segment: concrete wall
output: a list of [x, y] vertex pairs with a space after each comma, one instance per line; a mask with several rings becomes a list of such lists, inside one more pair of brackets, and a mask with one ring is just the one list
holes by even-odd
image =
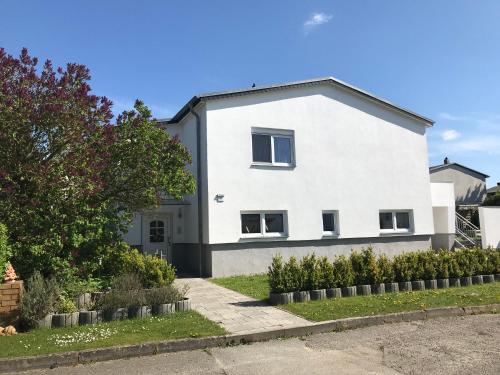
[[430, 173], [430, 178], [431, 182], [453, 182], [455, 191], [455, 201], [456, 205], [477, 204], [481, 203], [486, 198], [486, 187], [485, 178], [482, 176], [473, 172], [465, 170], [455, 165], [451, 164], [444, 169], [441, 169]]
[[436, 249], [450, 249], [453, 247], [455, 238], [455, 202], [454, 185], [451, 181], [447, 183], [430, 183], [434, 226], [434, 230], [435, 234], [432, 237], [432, 247]]
[[484, 249], [485, 248], [490, 246], [496, 248], [500, 248], [500, 207], [479, 207], [479, 214], [481, 226], [482, 245]]
[[[345, 90], [327, 85], [321, 85], [207, 101], [207, 145], [209, 244], [235, 243], [249, 241], [241, 238], [240, 215], [241, 210], [286, 210], [288, 218], [288, 241], [319, 240], [323, 239], [322, 222], [322, 210], [339, 210], [340, 238], [367, 238], [380, 237], [379, 209], [413, 209], [414, 235], [429, 235], [434, 233], [424, 124]], [[292, 168], [259, 167], [252, 165], [252, 149], [251, 132], [253, 127], [293, 130], [295, 134], [296, 167]], [[214, 197], [218, 194], [226, 195], [223, 203], [215, 202]], [[255, 246], [259, 246], [260, 240], [255, 240]]]
[[280, 253], [286, 260], [292, 255], [300, 258], [313, 252], [319, 256], [326, 256], [332, 261], [336, 255], [349, 255], [352, 249], [358, 249], [372, 245], [376, 253], [384, 253], [391, 256], [398, 254], [404, 251], [424, 250], [429, 249], [431, 245], [430, 236], [413, 236], [381, 237], [358, 239], [334, 239], [310, 241], [279, 241], [273, 242], [228, 244], [208, 245], [206, 250], [211, 263], [207, 265], [207, 276], [218, 277], [223, 277], [235, 275], [266, 273], [274, 255]]

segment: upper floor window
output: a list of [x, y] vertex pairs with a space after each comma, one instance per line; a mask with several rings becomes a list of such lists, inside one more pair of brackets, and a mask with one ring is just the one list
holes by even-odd
[[397, 211], [379, 211], [379, 219], [380, 229], [381, 233], [387, 233], [412, 232], [412, 210], [399, 210]]
[[293, 131], [262, 129], [253, 129], [252, 134], [252, 150], [253, 162], [257, 164], [283, 166], [290, 166], [294, 165], [294, 138]]
[[323, 223], [323, 234], [326, 236], [338, 235], [339, 232], [338, 227], [338, 211], [323, 211], [322, 215]]
[[164, 222], [160, 220], [150, 221], [150, 243], [157, 243], [164, 242]]

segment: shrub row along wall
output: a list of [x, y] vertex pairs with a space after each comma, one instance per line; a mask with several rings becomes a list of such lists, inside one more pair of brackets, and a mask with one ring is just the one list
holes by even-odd
[[0, 317], [11, 317], [14, 315], [18, 315], [19, 311], [19, 303], [23, 288], [23, 281], [16, 281], [12, 282], [0, 284]]

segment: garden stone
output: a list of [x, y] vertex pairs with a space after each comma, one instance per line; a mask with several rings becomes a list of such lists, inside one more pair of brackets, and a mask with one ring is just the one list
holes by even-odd
[[460, 287], [461, 285], [460, 278], [451, 278], [450, 277], [449, 282], [450, 287]]
[[469, 277], [462, 277], [460, 280], [461, 286], [468, 286], [472, 285], [472, 277], [468, 276]]
[[425, 283], [426, 289], [437, 289], [437, 280], [435, 279], [431, 279], [433, 280], [426, 280]]
[[151, 310], [153, 315], [158, 316], [164, 315], [171, 314], [175, 312], [175, 303], [171, 303], [167, 304], [153, 305]]
[[371, 295], [371, 285], [358, 285], [357, 288], [357, 294], [360, 295]]
[[310, 293], [311, 300], [321, 300], [326, 299], [326, 290], [324, 289], [319, 289], [315, 290], [311, 290]]
[[385, 287], [386, 292], [399, 292], [399, 284], [397, 283], [387, 283], [386, 282]]
[[52, 322], [51, 324], [52, 328], [63, 327], [69, 327], [78, 326], [79, 314], [77, 311], [76, 313], [60, 314], [53, 314], [52, 317]]
[[375, 284], [371, 285], [371, 290], [372, 294], [385, 294], [385, 284], [383, 283], [379, 284]]
[[105, 310], [103, 314], [104, 315], [104, 319], [107, 321], [123, 320], [128, 318], [128, 310], [125, 308], [119, 308], [115, 310]]
[[175, 311], [190, 311], [191, 309], [191, 301], [189, 298], [185, 298], [181, 300], [176, 302], [175, 303]]
[[51, 328], [52, 324], [52, 314], [48, 314], [48, 315], [41, 319], [37, 321], [37, 327], [40, 328]]
[[291, 303], [294, 301], [293, 296], [293, 292], [288, 292], [284, 293], [270, 293], [269, 295], [270, 303], [273, 305], [278, 305]]
[[449, 279], [445, 278], [446, 279], [437, 279], [437, 284], [438, 288], [442, 289], [449, 288]]
[[83, 293], [78, 295], [73, 299], [73, 300], [78, 310], [81, 310], [85, 308], [92, 303], [92, 294], [90, 293]]
[[399, 282], [399, 290], [402, 291], [412, 291], [412, 282], [410, 281]]
[[330, 289], [326, 289], [326, 292], [327, 298], [338, 298], [342, 297], [342, 295], [341, 288], [328, 288]]
[[358, 295], [357, 294], [357, 290], [356, 286], [347, 286], [349, 287], [344, 287], [342, 290], [342, 295], [346, 297], [350, 297]]
[[147, 318], [151, 316], [151, 308], [148, 306], [132, 306], [128, 308], [128, 318]]
[[475, 284], [479, 284], [477, 285], [483, 284], [483, 279], [482, 275], [477, 275], [472, 277], [472, 283]]
[[425, 290], [425, 282], [422, 280], [417, 280], [412, 282], [412, 290], [419, 291]]
[[482, 275], [483, 279], [483, 282], [486, 283], [491, 283], [495, 281], [494, 275], [492, 274], [488, 275]]
[[295, 302], [306, 302], [310, 301], [310, 295], [309, 291], [296, 291], [298, 292], [294, 292], [293, 297]]
[[98, 315], [98, 311], [93, 310], [95, 311], [80, 311], [79, 314], [79, 325], [83, 325], [96, 324], [100, 322], [101, 317], [99, 313]]

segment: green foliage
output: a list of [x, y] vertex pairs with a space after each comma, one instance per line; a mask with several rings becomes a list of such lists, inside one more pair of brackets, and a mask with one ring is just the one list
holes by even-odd
[[321, 277], [317, 264], [317, 259], [314, 253], [304, 256], [301, 261], [300, 264], [303, 274], [303, 286], [304, 290], [313, 290], [318, 289]]
[[[8, 242], [8, 235], [7, 228], [4, 224], [0, 223], [0, 278], [2, 276], [6, 266], [7, 262], [8, 262], [11, 255], [11, 248]], [[1, 279], [0, 282], [2, 281]]]
[[69, 296], [76, 296], [85, 293], [90, 293], [99, 291], [103, 289], [106, 283], [103, 279], [90, 277], [86, 279], [80, 279], [76, 278], [72, 279], [61, 285], [61, 289]]
[[353, 285], [355, 280], [355, 276], [350, 259], [342, 255], [337, 257], [333, 263], [333, 278], [335, 282], [336, 287], [345, 287]]
[[319, 284], [319, 289], [325, 289], [334, 288], [335, 284], [333, 268], [333, 264], [330, 262], [326, 256], [324, 256], [319, 258], [317, 267], [319, 272], [320, 277]]
[[284, 265], [283, 269], [284, 285], [284, 290], [288, 292], [298, 291], [303, 290], [304, 278], [303, 270], [297, 260], [293, 255]]
[[179, 289], [172, 285], [163, 286], [163, 287], [148, 289], [145, 291], [146, 295], [146, 304], [150, 306], [157, 305], [173, 303], [178, 301], [184, 298], [186, 291], [181, 289]]
[[411, 281], [413, 276], [414, 271], [414, 266], [412, 256], [408, 256], [408, 253], [404, 253], [394, 257], [393, 262], [394, 269], [395, 275], [395, 280], [399, 282], [407, 281]]
[[[420, 252], [418, 254], [418, 258], [420, 266], [419, 269], [423, 273], [416, 279], [421, 280], [431, 280], [435, 279], [438, 274], [438, 269], [437, 271], [436, 266], [440, 264], [438, 261], [438, 257], [435, 252], [431, 250], [432, 251]], [[447, 269], [447, 262], [445, 267], [441, 267], [441, 274], [444, 274], [445, 269]], [[439, 277], [442, 278], [449, 278], [448, 277]]]
[[121, 275], [116, 276], [111, 282], [111, 289], [114, 290], [126, 291], [143, 289], [143, 286], [141, 280], [137, 274], [133, 273], [126, 273]]
[[120, 308], [127, 308], [130, 304], [130, 297], [128, 291], [118, 290], [113, 290], [113, 289], [102, 296], [98, 302], [96, 307], [103, 310], [108, 312], [110, 311], [114, 311]]
[[363, 248], [360, 252], [356, 251], [352, 251], [351, 254], [350, 259], [355, 277], [355, 283], [359, 285], [374, 284], [377, 276], [378, 271], [377, 266], [377, 260], [372, 248], [373, 247], [369, 247], [365, 249]]
[[497, 194], [487, 196], [485, 200], [483, 201], [482, 205], [485, 206], [500, 206], [500, 192], [495, 193]]
[[490, 247], [485, 250], [488, 257], [487, 268], [485, 272], [485, 273], [492, 274], [499, 274], [500, 272], [500, 249], [495, 249], [491, 247]]
[[394, 271], [393, 262], [384, 254], [380, 254], [377, 260], [377, 269], [378, 271], [374, 278], [376, 284], [387, 283], [393, 282], [395, 279], [395, 275]]
[[21, 323], [23, 327], [28, 329], [35, 328], [39, 320], [43, 319], [45, 316], [54, 311], [55, 306], [59, 295], [59, 289], [54, 278], [44, 279], [39, 272], [34, 272], [32, 276], [27, 280], [26, 289], [22, 295], [20, 303], [21, 317]]
[[284, 293], [286, 290], [283, 259], [281, 254], [276, 254], [272, 260], [271, 266], [269, 266], [268, 271], [269, 283], [271, 292], [276, 293]]
[[77, 308], [73, 300], [67, 297], [63, 294], [61, 294], [55, 306], [55, 312], [61, 314], [66, 314], [73, 313], [77, 311]]

